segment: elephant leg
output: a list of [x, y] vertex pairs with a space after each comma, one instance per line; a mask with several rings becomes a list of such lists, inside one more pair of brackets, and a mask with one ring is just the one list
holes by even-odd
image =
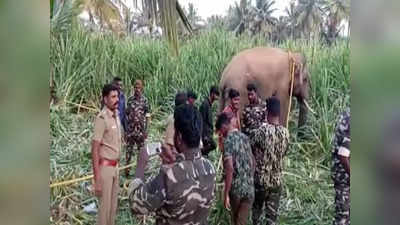
[[287, 113], [288, 111], [289, 97], [284, 95], [279, 95], [278, 97], [280, 100], [280, 107], [281, 111], [280, 116], [280, 124], [286, 127]]

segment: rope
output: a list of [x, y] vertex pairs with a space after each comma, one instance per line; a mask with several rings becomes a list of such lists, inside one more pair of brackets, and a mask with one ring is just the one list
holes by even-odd
[[286, 126], [288, 129], [289, 117], [291, 109], [291, 105], [293, 93], [294, 76], [295, 68], [295, 63], [291, 52], [289, 50], [288, 54], [289, 60], [289, 64], [290, 80], [291, 78], [289, 101], [287, 115], [286, 122]]
[[[93, 178], [93, 174], [89, 175], [82, 177], [69, 180], [53, 183], [48, 186], [51, 188], [59, 186], [63, 186], [79, 182]], [[134, 163], [131, 163], [131, 164], [118, 168], [119, 171], [130, 167], [134, 165]]]

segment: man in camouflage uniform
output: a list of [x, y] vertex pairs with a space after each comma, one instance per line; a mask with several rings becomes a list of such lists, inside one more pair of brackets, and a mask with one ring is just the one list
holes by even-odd
[[239, 131], [235, 126], [236, 121], [234, 116], [227, 113], [222, 113], [218, 118], [216, 124], [216, 128], [224, 137], [224, 150], [223, 154], [225, 178], [224, 203], [225, 208], [230, 209], [232, 206], [232, 223], [235, 225], [246, 225], [247, 221], [254, 199], [254, 184], [253, 182], [255, 161], [252, 154], [248, 137]]
[[284, 156], [286, 155], [288, 147], [289, 134], [287, 129], [279, 123], [280, 107], [280, 101], [275, 97], [270, 97], [267, 102], [267, 123], [263, 123], [258, 129], [254, 129], [250, 132], [252, 137], [251, 142], [256, 160], [256, 167], [254, 179], [255, 187], [255, 200], [253, 206], [253, 224], [256, 225], [261, 224], [260, 218], [263, 214], [263, 207], [265, 202], [266, 221], [268, 225], [273, 225], [277, 223], [279, 204], [282, 186], [281, 178]]
[[207, 224], [207, 218], [214, 199], [215, 183], [215, 169], [210, 161], [202, 157], [199, 149], [201, 120], [193, 107], [189, 105], [184, 104], [175, 109], [174, 116], [175, 135], [174, 136], [175, 145], [179, 154], [175, 156], [170, 150], [171, 149], [162, 147], [161, 157], [163, 164], [158, 175], [150, 183], [144, 183], [144, 169], [148, 160], [148, 156], [146, 150], [142, 149], [135, 174], [136, 178], [131, 183], [128, 188], [129, 202], [133, 214], [149, 214], [154, 213], [156, 217], [156, 225], [162, 225], [196, 224], [203, 225]]
[[208, 157], [208, 154], [215, 149], [216, 149], [216, 144], [213, 138], [214, 128], [212, 110], [212, 106], [214, 102], [218, 100], [219, 94], [218, 88], [216, 86], [212, 86], [210, 89], [209, 94], [204, 100], [201, 105], [199, 110], [201, 114], [203, 122], [202, 138], [203, 144], [202, 152], [203, 156]]
[[[150, 116], [150, 107], [146, 98], [142, 93], [143, 91], [143, 84], [141, 80], [136, 80], [134, 88], [134, 95], [129, 98], [128, 100], [126, 112], [127, 126], [126, 139], [127, 143], [126, 160], [127, 166], [130, 162], [135, 145], [137, 146], [138, 153], [144, 145], [148, 132], [148, 124]], [[125, 175], [128, 176], [129, 174], [129, 167], [125, 171]]]
[[335, 206], [336, 212], [333, 224], [336, 225], [350, 225], [350, 109], [348, 108], [342, 114], [339, 119], [333, 144], [332, 157], [333, 162], [332, 171], [332, 177], [336, 194], [335, 201]]
[[242, 132], [248, 136], [251, 140], [251, 132], [249, 132], [253, 129], [259, 128], [263, 121], [265, 120], [266, 116], [266, 106], [257, 95], [257, 90], [254, 84], [251, 83], [247, 85], [247, 87], [249, 104], [245, 106], [245, 107], [242, 114]]

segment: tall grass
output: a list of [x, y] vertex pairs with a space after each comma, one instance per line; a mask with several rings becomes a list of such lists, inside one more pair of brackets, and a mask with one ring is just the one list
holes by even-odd
[[[76, 109], [70, 102], [98, 109], [102, 85], [110, 81], [115, 76], [121, 76], [125, 85], [124, 90], [128, 96], [134, 79], [140, 78], [145, 81], [145, 94], [148, 98], [152, 107], [154, 116], [151, 125], [150, 138], [157, 138], [163, 130], [165, 116], [172, 111], [174, 94], [179, 90], [190, 88], [197, 92], [201, 98], [205, 96], [210, 86], [218, 84], [221, 73], [225, 66], [235, 54], [244, 49], [257, 46], [273, 46], [264, 40], [245, 37], [238, 38], [222, 30], [214, 30], [204, 33], [182, 42], [179, 57], [170, 57], [167, 44], [160, 40], [143, 39], [139, 38], [129, 39], [119, 39], [105, 35], [98, 36], [77, 30], [67, 36], [51, 39], [51, 64], [54, 70], [54, 80], [58, 97], [61, 102], [56, 106], [51, 106], [50, 114], [51, 134], [51, 147], [50, 158], [51, 180], [62, 180], [83, 175], [91, 171], [90, 158], [90, 139], [94, 113], [90, 111], [77, 114]], [[349, 56], [349, 47], [343, 42], [329, 48], [317, 42], [288, 41], [277, 46], [283, 48], [301, 52], [306, 55], [311, 73], [311, 92], [310, 105], [316, 114], [309, 113], [305, 140], [298, 140], [293, 134], [284, 172], [284, 190], [281, 202], [281, 224], [331, 224], [333, 212], [333, 189], [330, 177], [330, 153], [334, 127], [338, 113], [349, 104], [350, 83]], [[54, 209], [52, 224], [58, 224], [56, 220], [74, 223], [93, 224], [95, 217], [82, 212], [82, 206], [96, 199], [87, 191], [88, 181], [78, 184], [51, 190], [51, 205]], [[210, 224], [229, 224], [229, 216], [223, 208], [221, 201], [217, 200], [210, 214]], [[136, 223], [136, 219], [131, 216], [127, 207], [126, 192], [122, 191], [120, 196], [120, 207], [117, 224]], [[294, 105], [289, 126], [292, 133], [296, 133], [296, 119], [299, 111]], [[210, 159], [216, 164], [219, 156], [219, 152], [213, 152]], [[154, 161], [150, 173], [155, 171], [159, 162]]]

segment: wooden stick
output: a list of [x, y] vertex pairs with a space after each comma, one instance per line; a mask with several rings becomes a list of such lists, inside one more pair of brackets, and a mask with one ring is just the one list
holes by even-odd
[[[69, 180], [53, 183], [48, 186], [51, 188], [59, 186], [63, 186], [79, 182], [93, 178], [93, 174], [89, 175], [82, 177]], [[131, 163], [131, 164], [118, 168], [119, 171], [123, 170], [130, 167], [134, 165], [134, 163]]]

